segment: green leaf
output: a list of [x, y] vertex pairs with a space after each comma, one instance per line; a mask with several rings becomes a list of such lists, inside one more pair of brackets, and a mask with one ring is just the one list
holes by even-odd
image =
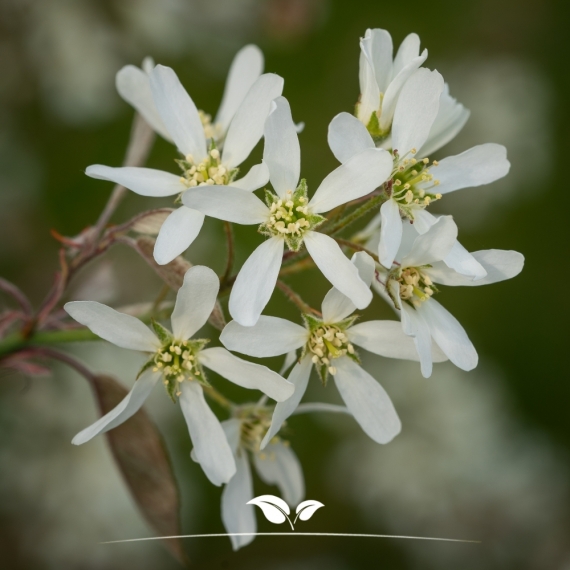
[[[142, 408], [124, 423], [106, 433], [111, 450], [135, 501], [145, 518], [158, 536], [177, 536], [181, 534], [179, 514], [180, 508], [180, 500], [178, 488], [167, 451], [159, 431]], [[92, 382], [102, 416], [117, 406], [129, 391], [110, 376], [95, 376]], [[163, 542], [165, 546], [181, 565], [188, 566], [189, 564], [180, 539], [170, 539]]]
[[161, 342], [164, 345], [171, 342], [173, 338], [171, 333], [163, 326], [155, 320], [151, 318], [151, 325], [154, 331]]

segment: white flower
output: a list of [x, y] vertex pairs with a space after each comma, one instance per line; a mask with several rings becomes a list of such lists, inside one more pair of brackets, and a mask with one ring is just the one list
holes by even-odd
[[206, 322], [213, 309], [219, 289], [219, 279], [212, 270], [203, 266], [194, 266], [187, 271], [183, 285], [178, 292], [175, 306], [171, 317], [172, 333], [153, 322], [155, 333], [139, 320], [95, 302], [83, 301], [66, 303], [65, 309], [73, 318], [102, 338], [120, 347], [151, 353], [150, 358], [143, 368], [131, 391], [117, 407], [75, 436], [72, 443], [79, 445], [121, 424], [139, 410], [155, 385], [161, 378], [173, 400], [179, 400], [194, 446], [196, 457], [210, 480], [216, 485], [226, 483], [235, 474], [235, 462], [219, 422], [205, 401], [202, 386], [205, 381], [204, 366], [240, 386], [251, 389], [259, 389], [272, 398], [281, 401], [293, 394], [293, 386], [276, 373], [263, 366], [244, 361], [220, 347], [205, 349], [208, 340], [191, 338]]
[[[334, 287], [326, 295], [322, 304], [322, 320], [310, 315], [304, 315], [305, 327], [278, 317], [262, 316], [254, 327], [244, 327], [235, 321], [230, 322], [223, 330], [220, 339], [225, 346], [231, 350], [260, 358], [280, 355], [303, 347], [302, 355], [287, 379], [295, 385], [295, 391], [292, 397], [276, 406], [271, 425], [261, 444], [262, 449], [279, 430], [284, 421], [295, 411], [305, 392], [311, 371], [314, 365], [324, 384], [331, 373], [340, 394], [349, 410], [365, 432], [378, 443], [387, 443], [397, 435], [401, 428], [400, 421], [388, 395], [377, 381], [360, 367], [354, 344], [384, 357], [418, 360], [413, 342], [403, 332], [398, 321], [372, 321], [354, 324], [356, 316], [350, 316], [356, 308], [350, 300]], [[366, 253], [358, 253], [353, 256], [353, 262], [368, 287], [374, 276], [374, 262]], [[434, 346], [433, 359], [440, 362], [447, 358]]]
[[[234, 455], [237, 469], [235, 474], [226, 485], [222, 493], [221, 504], [222, 519], [227, 533], [255, 533], [257, 529], [256, 518], [253, 505], [247, 504], [254, 497], [250, 462], [252, 463], [260, 479], [266, 484], [277, 485], [285, 501], [291, 505], [296, 505], [303, 500], [305, 492], [304, 478], [299, 460], [287, 442], [275, 436], [264, 450], [260, 451], [260, 442], [271, 421], [269, 408], [253, 405], [242, 406], [234, 412], [236, 416], [221, 423]], [[230, 536], [234, 551], [250, 543], [256, 537], [252, 536]]]
[[[214, 140], [207, 137], [197, 108], [172, 69], [158, 65], [150, 73], [150, 86], [158, 114], [183, 157], [177, 162], [182, 171], [182, 176], [148, 168], [128, 167], [113, 168], [101, 165], [93, 165], [87, 168], [86, 174], [94, 178], [109, 180], [122, 185], [141, 195], [159, 197], [183, 195], [197, 186], [222, 185], [250, 192], [265, 185], [270, 177], [267, 168], [263, 163], [253, 166], [245, 177], [236, 180], [239, 165], [245, 160], [263, 135], [263, 127], [273, 99], [281, 94], [283, 87], [283, 78], [273, 74], [262, 74], [253, 84], [232, 116], [224, 139], [222, 152], [217, 148]], [[154, 256], [158, 264], [166, 264], [187, 249], [197, 236], [203, 224], [204, 214], [184, 206], [175, 210], [162, 225], [155, 245]]]
[[[421, 69], [415, 72], [402, 89], [396, 108], [392, 127], [393, 153], [393, 170], [390, 180], [385, 186], [389, 198], [380, 208], [382, 225], [378, 253], [381, 263], [386, 267], [390, 268], [400, 245], [402, 234], [402, 217], [413, 221], [418, 233], [425, 233], [436, 220], [425, 209], [431, 202], [441, 199], [444, 194], [458, 189], [478, 186], [492, 182], [506, 175], [510, 167], [504, 146], [490, 143], [474, 147], [457, 156], [449, 157], [430, 165], [427, 157], [417, 158], [419, 149], [424, 146], [438, 114], [440, 98], [444, 88], [443, 79], [438, 72]], [[355, 154], [374, 147], [374, 141], [362, 124], [349, 114], [341, 112], [331, 123], [329, 130], [329, 144], [338, 160], [343, 163]], [[485, 277], [484, 269], [457, 243], [452, 251], [448, 263], [456, 270], [475, 279]]]
[[384, 270], [378, 278], [382, 284], [376, 281], [374, 285], [385, 298], [389, 297], [401, 316], [404, 334], [413, 337], [421, 364], [422, 375], [429, 377], [432, 371], [433, 341], [455, 366], [467, 371], [477, 366], [478, 355], [466, 332], [457, 320], [432, 297], [439, 292], [435, 284], [474, 286], [493, 283], [514, 277], [522, 270], [524, 259], [520, 253], [514, 251], [492, 250], [479, 251], [472, 254], [485, 270], [486, 276], [476, 281], [453, 270], [444, 261], [456, 242], [457, 227], [450, 216], [442, 216], [423, 234], [418, 236], [408, 223], [402, 246], [398, 254], [398, 260], [390, 270]]
[[[248, 91], [263, 72], [264, 60], [261, 50], [256, 45], [247, 45], [238, 51], [234, 58], [229, 71], [224, 92], [220, 106], [213, 123], [209, 114], [199, 111], [207, 138], [215, 140], [217, 147], [221, 148], [230, 123]], [[167, 140], [174, 142], [158, 111], [152, 93], [150, 79], [151, 72], [155, 66], [152, 58], [147, 57], [143, 62], [142, 69], [132, 65], [125, 66], [116, 74], [116, 87], [121, 97], [138, 111], [155, 131]]]
[[[403, 87], [408, 80], [427, 58], [427, 49], [420, 54], [420, 38], [415, 34], [409, 34], [402, 43], [394, 59], [392, 40], [388, 31], [380, 29], [369, 29], [361, 40], [360, 71], [359, 75], [361, 95], [355, 111], [356, 117], [367, 129], [377, 146], [387, 149], [392, 149], [391, 129], [397, 102]], [[432, 153], [454, 138], [463, 127], [469, 116], [469, 111], [449, 95], [449, 88], [446, 84], [441, 96], [439, 111], [428, 137], [420, 152], [427, 154]]]
[[252, 193], [221, 187], [198, 189], [183, 196], [183, 203], [210, 216], [240, 224], [261, 224], [260, 231], [270, 238], [255, 250], [240, 270], [230, 296], [229, 309], [233, 319], [245, 326], [254, 325], [273, 292], [280, 268], [285, 244], [293, 251], [297, 251], [304, 243], [314, 262], [333, 285], [352, 300], [358, 308], [363, 308], [371, 302], [371, 292], [360, 278], [356, 269], [332, 238], [314, 230], [326, 219], [319, 215], [340, 205], [370, 193], [385, 181], [392, 169], [392, 155], [381, 149], [369, 148], [357, 154], [327, 176], [309, 201], [304, 179], [299, 185], [300, 167], [300, 148], [288, 101], [281, 97], [275, 100], [275, 108], [266, 121], [264, 161], [269, 168], [271, 182], [277, 194], [266, 193], [267, 205]]

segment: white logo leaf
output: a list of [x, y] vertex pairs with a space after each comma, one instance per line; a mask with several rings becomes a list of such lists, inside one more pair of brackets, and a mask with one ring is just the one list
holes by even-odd
[[288, 516], [290, 513], [289, 507], [285, 501], [278, 497], [270, 495], [262, 495], [251, 500], [246, 504], [252, 504], [261, 508], [267, 520], [275, 524], [280, 524], [288, 520]]
[[314, 500], [307, 500], [302, 502], [297, 506], [296, 511], [297, 516], [296, 519], [299, 518], [303, 521], [309, 520], [312, 516], [319, 508], [324, 507], [324, 504], [318, 501]]

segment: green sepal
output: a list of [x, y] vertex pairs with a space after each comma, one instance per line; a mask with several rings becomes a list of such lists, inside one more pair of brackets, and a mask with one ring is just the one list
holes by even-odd
[[324, 387], [326, 387], [328, 382], [328, 375], [329, 377], [328, 369], [327, 365], [323, 365], [321, 366], [315, 365], [315, 368], [323, 386]]
[[343, 331], [344, 331], [353, 325], [355, 321], [359, 318], [359, 314], [354, 314], [336, 323], [331, 323], [341, 329]]
[[383, 131], [380, 126], [379, 119], [377, 114], [374, 110], [371, 115], [370, 119], [366, 127], [371, 136], [376, 144], [385, 140], [390, 133], [390, 130], [386, 131]]
[[271, 209], [271, 205], [279, 199], [279, 198], [275, 193], [270, 190], [266, 188], [264, 188], [264, 196], [266, 204]]
[[307, 313], [303, 313], [302, 316], [304, 323], [311, 333], [323, 325], [323, 320], [316, 317]]
[[151, 319], [151, 326], [161, 343], [165, 345], [172, 342], [173, 338], [172, 334], [164, 327], [158, 322], [154, 319]]
[[138, 380], [142, 374], [148, 370], [150, 368], [156, 366], [154, 356], [146, 362], [141, 368], [138, 373], [136, 377], [136, 380]]

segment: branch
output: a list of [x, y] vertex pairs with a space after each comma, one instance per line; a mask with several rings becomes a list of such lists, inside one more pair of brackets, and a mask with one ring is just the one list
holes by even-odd
[[22, 310], [27, 316], [31, 316], [33, 313], [33, 309], [28, 299], [25, 295], [17, 286], [6, 280], [0, 277], [0, 289], [13, 298], [20, 306]]
[[320, 317], [323, 315], [320, 312], [313, 308], [309, 305], [292, 289], [282, 281], [278, 280], [276, 284], [277, 288], [281, 290], [285, 294], [289, 300], [295, 304], [303, 313], [312, 313]]
[[334, 237], [335, 240], [339, 245], [348, 247], [355, 251], [365, 252], [373, 258], [376, 263], [380, 263], [377, 254], [376, 254], [364, 247], [351, 241], [340, 238]]
[[360, 207], [350, 213], [326, 231], [327, 235], [333, 235], [339, 232], [366, 214], [370, 211], [383, 203], [387, 198], [384, 193], [380, 193], [370, 199]]

